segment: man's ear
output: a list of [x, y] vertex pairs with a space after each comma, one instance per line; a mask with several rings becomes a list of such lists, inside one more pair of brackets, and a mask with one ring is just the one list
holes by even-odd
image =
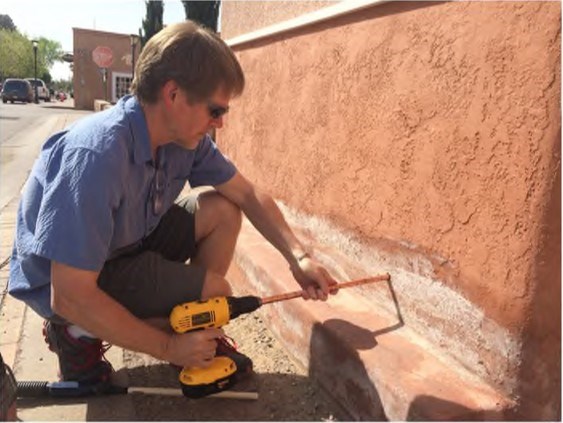
[[176, 101], [178, 94], [179, 87], [177, 83], [173, 80], [169, 80], [162, 86], [161, 91], [162, 98], [166, 106], [172, 106], [175, 101]]

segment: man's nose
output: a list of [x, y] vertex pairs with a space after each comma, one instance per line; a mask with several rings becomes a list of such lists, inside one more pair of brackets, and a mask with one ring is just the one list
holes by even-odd
[[223, 118], [222, 116], [216, 119], [212, 119], [211, 122], [211, 127], [218, 129], [222, 128], [223, 124]]

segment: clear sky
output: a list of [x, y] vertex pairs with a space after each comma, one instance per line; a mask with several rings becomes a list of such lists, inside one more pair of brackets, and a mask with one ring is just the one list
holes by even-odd
[[[139, 29], [146, 14], [145, 0], [2, 0], [0, 4], [0, 13], [9, 15], [20, 32], [27, 34], [30, 38], [43, 37], [60, 42], [65, 52], [73, 52], [73, 27], [128, 34], [138, 34]], [[163, 22], [168, 24], [185, 20], [185, 14], [183, 6], [180, 0], [165, 0]], [[71, 72], [67, 63], [57, 63], [51, 70], [52, 79], [71, 79]]]

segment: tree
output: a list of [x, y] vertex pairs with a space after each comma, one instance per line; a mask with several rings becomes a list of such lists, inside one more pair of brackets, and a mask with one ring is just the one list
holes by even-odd
[[48, 85], [52, 82], [52, 78], [51, 74], [47, 71], [45, 71], [38, 77], [41, 79]]
[[5, 29], [0, 29], [0, 71], [2, 78], [10, 77], [21, 78], [29, 77], [33, 75], [34, 67], [34, 59], [31, 41], [26, 37], [18, 32]]
[[62, 57], [63, 53], [61, 44], [59, 42], [47, 39], [47, 38], [42, 37], [38, 39], [38, 67], [39, 63], [47, 69], [52, 67], [54, 63], [62, 61]]
[[149, 39], [163, 28], [163, 10], [164, 6], [162, 0], [145, 0], [146, 8], [146, 16], [142, 23], [142, 33], [140, 30], [141, 40], [141, 46], [143, 46], [147, 43]]
[[0, 14], [0, 29], [5, 29], [11, 31], [17, 31], [17, 28], [9, 15]]
[[210, 29], [216, 32], [220, 5], [220, 0], [216, 1], [208, 1], [182, 0], [186, 16], [186, 19], [193, 20]]
[[57, 80], [52, 82], [52, 88], [57, 91], [71, 92], [73, 87], [72, 80], [66, 80], [60, 79], [62, 80]]
[[[0, 79], [11, 77], [18, 78], [34, 77], [34, 53], [31, 40], [26, 36], [18, 32], [5, 29], [0, 29]], [[37, 77], [46, 74], [55, 61], [60, 60], [62, 49], [60, 43], [42, 37], [38, 39], [37, 64]]]

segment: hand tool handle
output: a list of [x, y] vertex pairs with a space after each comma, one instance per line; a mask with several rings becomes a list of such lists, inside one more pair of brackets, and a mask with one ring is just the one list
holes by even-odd
[[[330, 287], [330, 290], [333, 291], [339, 289], [347, 288], [371, 283], [379, 281], [386, 281], [390, 280], [390, 275], [387, 273], [384, 274], [362, 279], [354, 280], [337, 284]], [[273, 296], [262, 298], [262, 304], [272, 303], [291, 299], [301, 297], [303, 290], [299, 291], [296, 291], [284, 294], [275, 295]]]
[[60, 381], [56, 382], [38, 381], [17, 381], [17, 394], [18, 398], [64, 397], [82, 397], [98, 395], [123, 394], [127, 393], [127, 388], [103, 382], [95, 384], [80, 383], [75, 381]]
[[[181, 389], [174, 388], [136, 387], [128, 387], [128, 393], [139, 393], [153, 395], [176, 396], [184, 396], [184, 395]], [[258, 400], [258, 392], [243, 392], [226, 390], [206, 396], [205, 398], [223, 398], [228, 399], [251, 400]]]

